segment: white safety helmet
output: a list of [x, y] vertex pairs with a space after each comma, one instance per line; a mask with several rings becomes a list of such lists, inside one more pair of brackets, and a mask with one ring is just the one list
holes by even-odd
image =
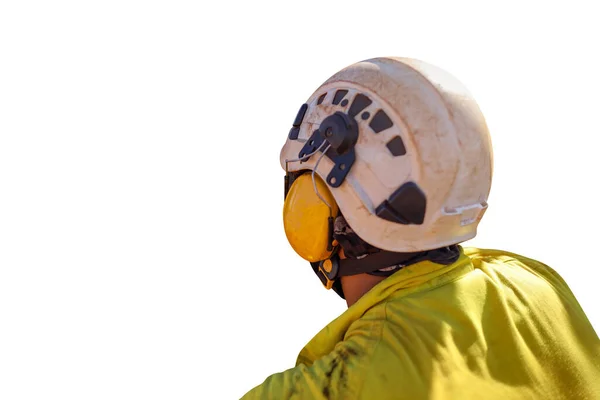
[[[376, 58], [354, 64], [333, 75], [301, 107], [280, 155], [281, 166], [290, 174], [308, 171], [313, 175], [313, 186], [325, 187], [331, 192], [320, 194], [319, 198], [332, 197], [349, 225], [359, 237], [372, 246], [392, 252], [414, 252], [440, 248], [465, 241], [475, 236], [478, 224], [486, 209], [492, 176], [492, 146], [485, 120], [477, 104], [465, 87], [455, 78], [443, 70], [421, 61], [403, 58]], [[292, 237], [300, 227], [288, 222], [285, 231], [295, 249]], [[296, 218], [296, 222], [310, 216], [306, 214]], [[320, 176], [319, 182], [315, 182], [315, 175]]]

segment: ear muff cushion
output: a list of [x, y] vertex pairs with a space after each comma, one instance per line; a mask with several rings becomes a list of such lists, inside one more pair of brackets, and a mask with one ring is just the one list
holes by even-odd
[[319, 193], [332, 208], [331, 213], [329, 208], [318, 196], [315, 192], [311, 173], [305, 173], [297, 178], [292, 185], [285, 200], [283, 212], [284, 228], [287, 239], [292, 247], [300, 257], [310, 262], [315, 262], [329, 258], [332, 252], [327, 250], [329, 237], [328, 217], [332, 214], [334, 218], [338, 212], [338, 207], [330, 191], [325, 183], [318, 175], [314, 176], [316, 187]]

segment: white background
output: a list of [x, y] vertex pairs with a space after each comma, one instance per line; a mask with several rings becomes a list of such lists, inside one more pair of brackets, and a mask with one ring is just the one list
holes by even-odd
[[599, 82], [598, 41], [600, 30], [593, 2], [378, 1], [342, 2], [56, 1], [0, 1], [0, 399], [235, 399], [271, 374], [293, 366], [299, 350], [313, 335], [345, 309], [345, 302], [323, 288], [307, 264], [293, 253], [284, 236], [281, 217], [284, 178], [277, 158], [298, 108], [325, 79], [347, 65], [371, 57], [391, 55], [419, 58], [448, 70], [468, 86], [486, 115], [495, 151], [495, 173], [488, 212], [472, 245], [509, 250], [542, 260], [559, 271], [571, 287], [598, 332], [600, 328], [598, 232]]

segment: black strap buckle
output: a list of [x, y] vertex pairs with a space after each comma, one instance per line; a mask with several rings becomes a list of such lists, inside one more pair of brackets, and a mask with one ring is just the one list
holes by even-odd
[[337, 277], [339, 270], [339, 258], [335, 255], [327, 260], [320, 261], [316, 272], [324, 287], [328, 290], [332, 288]]

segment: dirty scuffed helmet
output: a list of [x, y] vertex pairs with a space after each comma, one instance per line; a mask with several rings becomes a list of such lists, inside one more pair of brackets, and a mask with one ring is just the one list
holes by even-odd
[[[319, 261], [302, 254], [302, 247], [319, 235], [331, 234], [319, 239], [332, 251], [331, 239], [332, 222], [340, 213], [357, 235], [371, 246], [391, 252], [416, 252], [439, 248], [468, 240], [475, 236], [478, 224], [486, 210], [492, 175], [492, 146], [485, 120], [473, 97], [457, 79], [441, 69], [421, 61], [403, 58], [376, 58], [354, 64], [338, 72], [321, 85], [300, 108], [280, 155], [281, 166], [286, 170], [286, 205], [284, 209], [284, 223], [287, 236], [296, 251], [311, 262]], [[303, 190], [292, 193], [294, 178], [309, 173], [317, 196], [324, 201], [313, 201], [313, 209], [301, 210], [289, 204], [290, 198], [300, 199]], [[311, 218], [326, 218], [328, 229], [308, 232], [303, 240], [299, 233]], [[326, 258], [327, 252], [320, 251], [315, 258]]]

